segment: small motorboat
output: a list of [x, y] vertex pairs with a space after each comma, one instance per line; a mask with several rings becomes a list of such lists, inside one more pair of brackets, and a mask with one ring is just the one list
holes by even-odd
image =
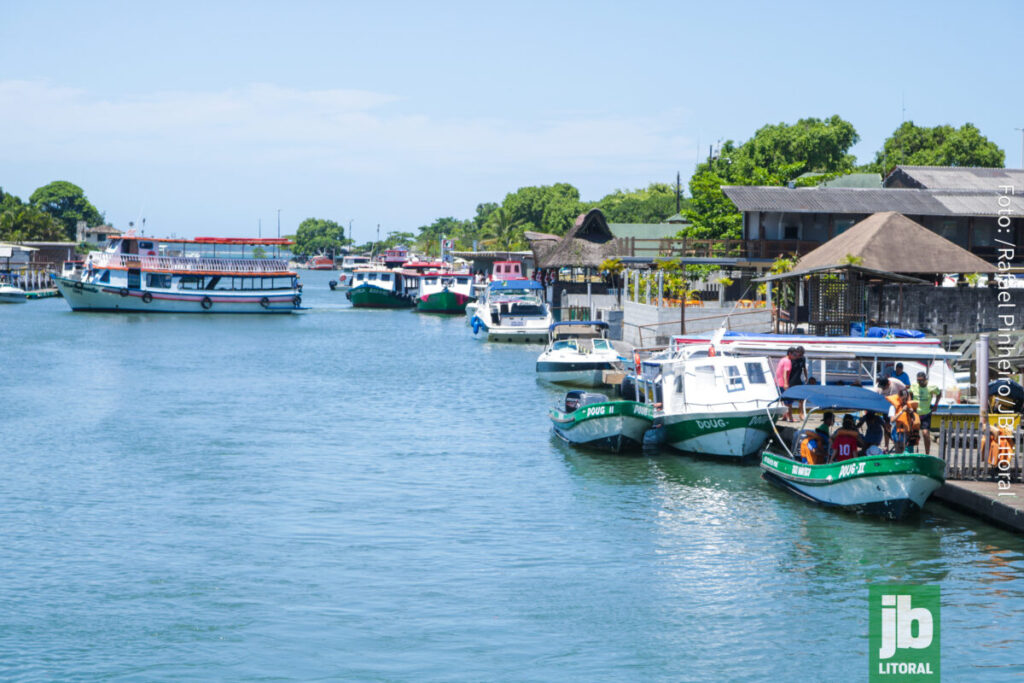
[[547, 349], [537, 359], [536, 368], [538, 378], [554, 383], [562, 383], [577, 386], [600, 386], [604, 372], [621, 369], [619, 354], [607, 337], [608, 323], [603, 321], [573, 321], [555, 323], [550, 326]]
[[929, 496], [945, 482], [945, 462], [938, 457], [916, 453], [880, 454], [876, 447], [841, 460], [837, 449], [835, 462], [826, 454], [822, 463], [812, 464], [801, 453], [801, 442], [815, 434], [805, 429], [810, 416], [828, 411], [870, 411], [886, 415], [890, 404], [882, 395], [860, 387], [844, 386], [799, 385], [786, 390], [779, 400], [802, 401], [808, 409], [802, 428], [796, 432], [792, 446], [788, 446], [776, 432], [785, 449], [784, 455], [765, 451], [761, 459], [762, 476], [767, 481], [810, 501], [826, 506], [880, 515], [887, 518], [897, 520], [922, 507]]
[[27, 295], [25, 290], [5, 282], [0, 283], [0, 303], [13, 304], [27, 302]]
[[641, 450], [645, 433], [652, 425], [653, 407], [638, 402], [625, 400], [610, 400], [606, 395], [578, 390], [572, 390], [567, 393], [562, 401], [551, 408], [549, 414], [555, 434], [570, 444], [618, 453], [633, 450]]

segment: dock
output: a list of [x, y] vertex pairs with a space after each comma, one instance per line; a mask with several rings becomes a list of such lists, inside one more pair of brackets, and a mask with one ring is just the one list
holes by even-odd
[[1001, 490], [995, 481], [948, 481], [933, 494], [933, 498], [944, 504], [993, 524], [1018, 533], [1024, 533], [1024, 484], [1014, 483]]
[[32, 290], [26, 292], [26, 298], [30, 300], [61, 296], [59, 292], [56, 288], [46, 288], [44, 289]]

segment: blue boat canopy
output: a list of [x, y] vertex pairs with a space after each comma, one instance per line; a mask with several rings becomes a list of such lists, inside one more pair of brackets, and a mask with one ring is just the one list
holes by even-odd
[[551, 324], [548, 331], [553, 331], [556, 327], [575, 326], [593, 326], [604, 329], [608, 329], [610, 324], [605, 321], [567, 321], [563, 322], [558, 322]]
[[496, 280], [489, 283], [489, 289], [493, 291], [510, 290], [543, 290], [544, 288], [542, 284], [534, 280]]
[[804, 401], [812, 408], [839, 410], [867, 410], [885, 414], [891, 406], [890, 402], [883, 396], [873, 391], [855, 386], [798, 385], [788, 389], [780, 395], [782, 399]]

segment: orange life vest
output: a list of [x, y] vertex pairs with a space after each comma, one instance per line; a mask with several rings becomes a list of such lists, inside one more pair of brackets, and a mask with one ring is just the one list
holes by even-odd
[[1007, 461], [1013, 457], [1013, 431], [1006, 427], [997, 427], [993, 426], [992, 429], [997, 430], [997, 435], [993, 435], [990, 429], [989, 450], [989, 466], [998, 467], [1001, 461]]
[[811, 448], [810, 442], [813, 440], [816, 441], [822, 437], [819, 435], [808, 435], [800, 442], [800, 453], [807, 463], [813, 465], [822, 464], [819, 460], [818, 454], [816, 449]]

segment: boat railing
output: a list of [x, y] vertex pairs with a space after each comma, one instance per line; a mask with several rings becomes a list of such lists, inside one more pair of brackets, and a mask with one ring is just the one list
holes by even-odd
[[248, 275], [288, 273], [287, 261], [281, 259], [223, 258], [144, 256], [117, 254], [95, 253], [90, 255], [87, 264], [95, 268], [113, 268], [118, 269], [137, 268], [148, 271], [190, 272], [205, 273], [213, 272]]

